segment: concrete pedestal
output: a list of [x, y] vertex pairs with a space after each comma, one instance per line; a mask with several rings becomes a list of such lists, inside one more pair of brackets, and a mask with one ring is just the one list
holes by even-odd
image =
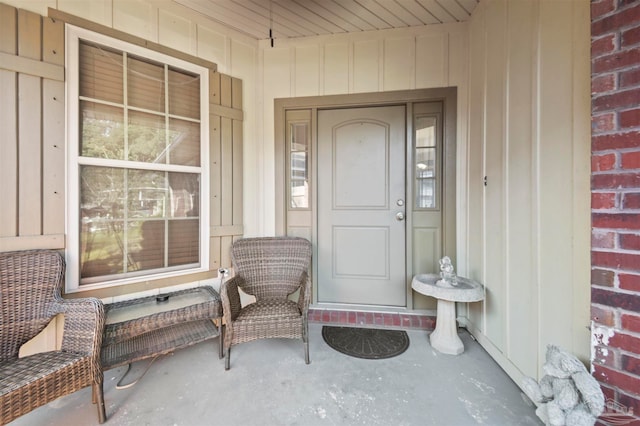
[[414, 277], [412, 283], [412, 288], [422, 294], [438, 299], [436, 327], [430, 337], [431, 347], [445, 354], [458, 355], [464, 351], [464, 346], [457, 333], [456, 309], [455, 302], [472, 302], [484, 299], [484, 286], [472, 280], [457, 276], [457, 282], [453, 285], [441, 281], [439, 275], [431, 274], [421, 274]]
[[430, 343], [433, 348], [444, 354], [458, 355], [464, 351], [464, 346], [462, 340], [458, 337], [457, 330], [456, 311], [455, 302], [439, 299], [437, 303], [437, 317], [435, 329], [430, 336]]

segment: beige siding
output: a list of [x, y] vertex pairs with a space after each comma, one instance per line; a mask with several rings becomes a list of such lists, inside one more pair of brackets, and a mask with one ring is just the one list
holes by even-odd
[[[482, 344], [518, 383], [523, 374], [539, 378], [547, 344], [557, 344], [587, 361], [589, 357], [589, 196], [588, 185], [590, 160], [588, 151], [589, 113], [589, 4], [587, 0], [569, 2], [488, 0], [480, 3], [470, 23], [469, 141], [468, 154], [468, 253], [466, 269], [488, 289], [485, 303], [471, 305], [468, 317], [470, 326]], [[481, 182], [485, 175], [488, 179], [486, 188]]]

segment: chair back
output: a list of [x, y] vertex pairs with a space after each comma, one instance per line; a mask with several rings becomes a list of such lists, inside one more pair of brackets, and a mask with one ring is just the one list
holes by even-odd
[[311, 244], [307, 239], [296, 237], [260, 237], [256, 238], [246, 238], [235, 241], [232, 246], [231, 255], [235, 274], [243, 278], [244, 282], [241, 286], [243, 291], [254, 296], [258, 299], [269, 298], [285, 298], [299, 288], [307, 276], [311, 259]]
[[53, 302], [60, 297], [60, 292], [64, 271], [64, 260], [58, 252], [47, 250], [31, 250], [0, 253], [0, 362], [16, 359], [21, 346], [42, 331], [52, 318]]

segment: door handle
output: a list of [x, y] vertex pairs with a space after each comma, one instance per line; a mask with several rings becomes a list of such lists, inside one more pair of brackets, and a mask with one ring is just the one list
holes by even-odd
[[396, 218], [396, 220], [400, 221], [404, 220], [405, 217], [403, 212], [397, 212], [395, 216]]

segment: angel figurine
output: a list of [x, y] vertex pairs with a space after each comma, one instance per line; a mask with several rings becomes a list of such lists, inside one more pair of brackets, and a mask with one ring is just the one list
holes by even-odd
[[448, 256], [444, 256], [439, 262], [440, 268], [440, 274], [441, 280], [445, 283], [453, 286], [457, 285], [457, 276], [452, 265], [451, 260]]

